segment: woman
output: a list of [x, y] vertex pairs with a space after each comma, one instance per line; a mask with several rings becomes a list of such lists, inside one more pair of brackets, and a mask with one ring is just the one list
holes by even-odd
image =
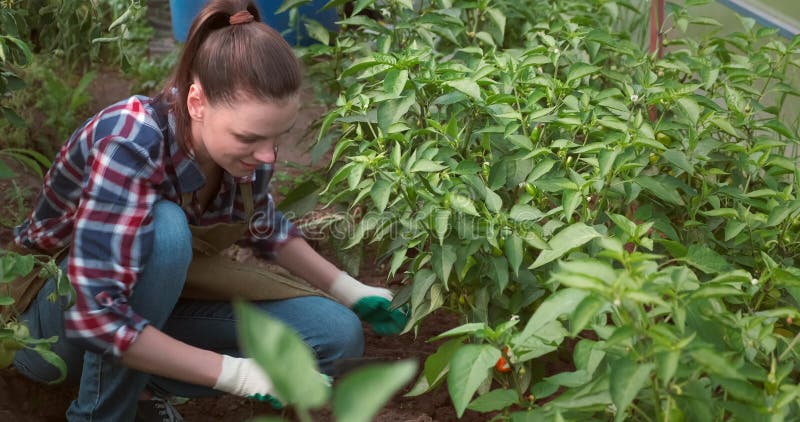
[[[17, 247], [52, 254], [67, 250], [62, 263], [75, 290], [75, 305], [63, 311], [64, 297], [57, 303], [48, 300], [56, 285], [49, 279], [19, 317], [36, 337], [60, 336], [53, 349], [67, 364], [68, 380], [79, 382], [79, 395], [66, 412], [68, 420], [119, 421], [160, 415], [170, 421], [181, 417], [158, 396], [173, 395], [193, 397], [223, 393], [267, 399], [278, 406], [269, 377], [251, 359], [240, 357], [230, 296], [214, 298], [238, 277], [263, 277], [269, 299], [256, 302], [262, 310], [294, 327], [316, 353], [322, 371], [330, 374], [334, 361], [363, 354], [363, 335], [357, 315], [383, 334], [398, 333], [406, 323], [406, 315], [388, 307], [393, 295], [388, 290], [366, 286], [341, 271], [314, 251], [285, 217], [275, 211], [268, 189], [278, 148], [296, 121], [302, 77], [300, 67], [289, 45], [275, 31], [259, 21], [259, 15], [252, 3], [242, 0], [211, 1], [195, 18], [177, 68], [162, 94], [154, 98], [136, 96], [107, 107], [80, 127], [64, 145], [46, 176], [42, 192], [30, 217], [14, 231]], [[217, 254], [238, 239], [328, 295], [279, 277], [255, 273]], [[57, 378], [57, 370], [30, 349], [18, 352], [15, 364], [20, 373], [45, 383]]]

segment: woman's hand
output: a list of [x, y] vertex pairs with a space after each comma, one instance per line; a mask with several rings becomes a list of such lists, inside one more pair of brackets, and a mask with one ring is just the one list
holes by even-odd
[[403, 308], [391, 309], [390, 306], [394, 295], [388, 289], [369, 286], [358, 281], [343, 271], [338, 276], [334, 281], [329, 292], [335, 298], [343, 304], [349, 307], [364, 321], [370, 324], [374, 332], [380, 335], [396, 334], [402, 331], [408, 320], [407, 312]]

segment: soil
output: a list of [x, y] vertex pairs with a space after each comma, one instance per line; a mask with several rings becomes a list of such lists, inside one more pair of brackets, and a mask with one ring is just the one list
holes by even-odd
[[[8, 422], [23, 421], [65, 421], [65, 411], [78, 392], [75, 387], [42, 385], [28, 380], [11, 368], [0, 370], [0, 421]], [[425, 357], [436, 350], [437, 344], [425, 341], [433, 336], [457, 325], [456, 317], [440, 310], [424, 320], [416, 336], [412, 333], [396, 336], [377, 336], [364, 326], [366, 345], [365, 356], [385, 360], [416, 359], [421, 369]], [[401, 421], [416, 422], [458, 420], [445, 387], [418, 397], [407, 398], [402, 395], [412, 386], [408, 385], [393, 398], [379, 413], [374, 420], [387, 422]], [[265, 404], [232, 396], [223, 396], [216, 398], [193, 399], [176, 407], [187, 421], [243, 421], [259, 415], [279, 415]], [[129, 85], [116, 74], [107, 71], [98, 75], [92, 87], [96, 110], [129, 95]], [[9, 221], [18, 220], [26, 213], [7, 207], [20, 191], [8, 181], [0, 183], [0, 223], [0, 246], [12, 238]], [[375, 265], [375, 259], [363, 259], [359, 279], [367, 284], [385, 286], [397, 290], [403, 281], [398, 278], [387, 281], [386, 265]], [[312, 139], [306, 133], [308, 126], [323, 110], [307, 97], [296, 127], [297, 138]], [[309, 145], [307, 140], [292, 146], [281, 147], [280, 161], [309, 165], [308, 149]], [[14, 166], [19, 175], [14, 181], [21, 189], [34, 193], [38, 191], [40, 182], [37, 176], [27, 173], [18, 166]], [[459, 420], [470, 422], [490, 419], [485, 415], [469, 411]], [[333, 421], [330, 410], [324, 409], [314, 413], [314, 421]], [[321, 252], [335, 262], [330, 249], [322, 242], [317, 242]], [[282, 166], [295, 175], [305, 171], [296, 166]], [[28, 209], [34, 195], [28, 195], [25, 202]], [[257, 265], [266, 265], [250, 257], [244, 257]], [[290, 413], [284, 413], [284, 417], [294, 419]], [[279, 179], [286, 181], [292, 177]]]

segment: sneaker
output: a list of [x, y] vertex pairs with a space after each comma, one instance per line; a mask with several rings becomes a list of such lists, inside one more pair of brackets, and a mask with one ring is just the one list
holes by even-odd
[[179, 412], [166, 400], [159, 397], [153, 396], [151, 399], [138, 401], [135, 422], [183, 422], [183, 419]]

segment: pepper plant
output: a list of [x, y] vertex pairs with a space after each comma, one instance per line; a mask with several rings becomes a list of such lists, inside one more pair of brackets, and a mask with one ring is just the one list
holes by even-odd
[[[390, 275], [401, 273], [409, 281], [395, 301], [411, 303], [410, 331], [440, 307], [457, 313], [465, 323], [433, 340], [446, 340], [429, 360], [412, 395], [431, 390], [446, 382], [458, 415], [469, 409], [499, 412], [496, 418], [516, 420], [726, 420], [730, 419], [789, 420], [798, 417], [797, 308], [800, 295], [797, 131], [780, 118], [788, 97], [800, 94], [786, 74], [798, 61], [799, 37], [788, 42], [742, 18], [742, 31], [724, 35], [721, 28], [697, 39], [685, 35], [689, 25], [720, 26], [713, 20], [674, 4], [665, 28], [668, 44], [663, 58], [649, 52], [625, 29], [648, 20], [646, 3], [626, 0], [431, 1], [365, 0], [355, 4], [381, 11], [383, 22], [357, 16], [342, 20], [340, 34], [317, 33], [323, 43], [303, 50], [311, 70], [337, 98], [320, 123], [319, 151], [332, 149], [329, 181], [323, 191], [331, 204], [365, 210], [345, 241], [350, 248], [377, 247], [389, 263]], [[546, 365], [559, 355], [571, 355], [573, 370], [555, 373]]]
[[[415, 375], [417, 364], [412, 360], [366, 366], [345, 375], [339, 380], [334, 380], [332, 389], [327, 380], [320, 376], [313, 352], [289, 326], [259, 311], [251, 305], [240, 301], [233, 304], [238, 320], [237, 326], [243, 350], [257, 362], [270, 377], [279, 396], [286, 402], [291, 403], [299, 420], [304, 422], [313, 420], [310, 411], [329, 404], [337, 421], [369, 422], [385, 403]], [[267, 417], [261, 417], [253, 420], [261, 422], [286, 420]]]

